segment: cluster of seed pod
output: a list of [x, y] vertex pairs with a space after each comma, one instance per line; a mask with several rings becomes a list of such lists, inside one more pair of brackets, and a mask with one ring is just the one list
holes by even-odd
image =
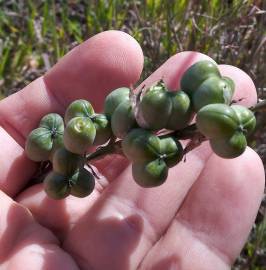
[[233, 105], [232, 99], [234, 92], [234, 82], [229, 77], [222, 77], [216, 64], [209, 61], [201, 61], [191, 66], [184, 74], [181, 80], [181, 88], [188, 93], [192, 101], [194, 111], [197, 113], [196, 122], [199, 131], [208, 138], [212, 149], [218, 156], [225, 158], [234, 158], [240, 155], [244, 152], [247, 145], [246, 137], [255, 129], [256, 123], [256, 119], [252, 111], [245, 107], [240, 105]]
[[57, 199], [61, 199], [66, 197], [70, 194], [77, 197], [84, 197], [88, 195], [93, 191], [95, 184], [95, 180], [94, 176], [91, 172], [84, 168], [86, 161], [85, 155], [89, 147], [93, 145], [99, 145], [103, 144], [109, 140], [112, 134], [109, 122], [107, 118], [104, 114], [96, 114], [93, 109], [92, 105], [86, 100], [76, 100], [70, 104], [65, 113], [64, 119], [59, 115], [55, 113], [51, 113], [45, 116], [41, 119], [39, 127], [33, 130], [27, 138], [25, 149], [27, 156], [34, 161], [43, 161], [50, 160], [53, 165], [53, 171], [48, 174], [44, 180], [44, 188], [47, 194], [52, 198]]
[[[196, 125], [198, 129], [210, 142], [210, 146], [216, 154], [224, 158], [233, 158], [243, 154], [247, 144], [246, 136], [254, 130], [257, 121], [252, 111], [240, 105], [231, 105], [234, 92], [234, 82], [230, 78], [221, 76], [217, 65], [211, 61], [200, 61], [191, 66], [183, 75], [181, 79], [181, 90], [171, 92], [161, 80], [138, 96], [137, 102], [133, 102], [132, 96], [134, 95], [129, 88], [123, 87], [112, 91], [105, 99], [103, 114], [95, 113], [93, 108], [89, 101], [83, 100], [77, 100], [71, 103], [65, 112], [64, 121], [60, 115], [54, 113], [44, 116], [41, 120], [39, 127], [31, 132], [27, 139], [25, 151], [29, 158], [35, 161], [51, 160], [53, 167], [53, 171], [47, 175], [44, 181], [45, 190], [49, 196], [55, 199], [64, 198], [70, 194], [80, 197], [84, 197], [91, 193], [94, 187], [94, 175], [84, 168], [86, 161], [86, 154], [92, 145], [101, 145], [107, 143], [112, 138], [122, 140], [122, 149], [124, 154], [132, 163], [132, 174], [135, 181], [143, 187], [155, 187], [164, 183], [168, 175], [168, 170], [182, 160], [184, 151], [182, 145], [175, 137], [171, 136], [171, 131], [182, 130], [188, 126], [196, 114]], [[162, 136], [157, 135], [161, 130], [169, 130]]]

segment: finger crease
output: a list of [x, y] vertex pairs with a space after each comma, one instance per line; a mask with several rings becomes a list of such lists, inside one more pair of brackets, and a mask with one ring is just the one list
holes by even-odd
[[51, 90], [47, 85], [44, 78], [43, 78], [42, 82], [43, 82], [44, 89], [47, 93], [51, 100], [55, 102], [58, 107], [59, 105], [60, 110], [58, 111], [64, 111], [66, 107], [65, 104], [63, 104], [61, 100], [56, 94], [56, 92]]
[[[8, 120], [1, 119], [0, 122], [0, 127], [2, 127], [10, 137], [12, 137], [19, 145], [20, 143], [18, 142], [23, 142], [25, 141], [25, 137], [20, 130], [16, 129]], [[19, 146], [23, 147], [23, 145], [21, 145]]]
[[186, 229], [190, 232], [193, 238], [201, 243], [205, 246], [206, 246], [208, 250], [215, 254], [220, 260], [228, 265], [230, 265], [233, 263], [234, 259], [229, 256], [226, 252], [220, 248], [219, 248], [212, 243], [207, 238], [210, 237], [211, 233], [210, 231], [207, 236], [206, 238], [206, 234], [207, 233], [200, 230], [195, 229], [191, 224], [183, 220], [177, 218], [175, 221], [177, 222]]

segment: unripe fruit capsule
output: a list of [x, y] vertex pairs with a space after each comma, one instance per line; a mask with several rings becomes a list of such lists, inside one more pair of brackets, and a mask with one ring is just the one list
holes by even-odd
[[193, 94], [193, 107], [195, 111], [198, 111], [203, 107], [209, 104], [221, 103], [229, 105], [232, 99], [233, 94], [234, 92], [234, 88], [232, 89], [231, 83], [228, 82], [228, 79], [226, 80], [222, 78], [216, 76], [212, 76], [203, 81], [203, 82]]
[[70, 190], [71, 195], [81, 198], [88, 196], [94, 190], [95, 184], [95, 179], [93, 175], [88, 171], [84, 168], [80, 168], [70, 179], [71, 191]]
[[167, 178], [168, 174], [168, 168], [166, 164], [163, 160], [159, 159], [156, 159], [156, 160], [148, 162], [134, 163], [132, 165], [132, 175], [134, 179], [137, 184], [143, 187], [155, 187], [159, 186], [165, 182]]
[[145, 124], [144, 128], [147, 128], [153, 130], [158, 130], [164, 128], [170, 116], [172, 108], [172, 103], [165, 88], [162, 85], [162, 88], [157, 90], [151, 90], [145, 93], [139, 105], [139, 116]]
[[79, 168], [84, 166], [84, 162], [85, 162], [84, 158], [80, 155], [75, 154], [71, 152], [70, 152], [63, 147], [62, 147], [55, 152], [53, 156], [53, 171], [54, 171], [63, 175], [70, 176]]
[[89, 117], [93, 115], [94, 114], [94, 110], [91, 104], [91, 103], [86, 100], [82, 99], [80, 99], [72, 102], [68, 107], [65, 113], [64, 120], [66, 124], [73, 118], [78, 117]]
[[111, 124], [112, 130], [115, 136], [119, 138], [124, 138], [131, 129], [137, 126], [132, 106], [131, 107], [130, 101], [124, 101], [116, 108], [111, 118]]
[[96, 130], [90, 118], [84, 117], [76, 117], [72, 119], [71, 119], [66, 127], [63, 138], [64, 140], [64, 145], [67, 150], [74, 153], [79, 154], [84, 154], [88, 148], [88, 147], [92, 145], [95, 138], [96, 132]]
[[61, 116], [55, 113], [51, 113], [43, 117], [40, 122], [40, 127], [35, 129], [31, 131], [27, 138], [25, 146], [25, 153], [31, 160], [36, 161], [44, 161], [52, 158], [53, 153], [59, 148], [63, 146], [63, 139], [64, 125], [63, 120]]
[[194, 64], [187, 69], [184, 73], [181, 79], [180, 86], [181, 84], [181, 89], [187, 93], [191, 96], [192, 96], [202, 82], [211, 76], [221, 77], [218, 67], [216, 63], [208, 60], [202, 60], [204, 61], [199, 61]]
[[176, 140], [171, 137], [166, 137], [168, 138], [164, 138], [160, 139], [160, 148], [161, 158], [165, 161], [166, 165], [170, 168], [174, 166], [179, 162], [180, 162], [183, 157], [183, 148], [180, 142]]
[[243, 133], [241, 132], [236, 132], [232, 137], [223, 139], [211, 139], [210, 142], [211, 147], [214, 152], [215, 153], [219, 156], [223, 158], [235, 158], [239, 156], [244, 152], [247, 145], [247, 142], [245, 137]]
[[166, 128], [166, 129], [173, 130], [178, 130], [182, 129], [188, 125], [192, 119], [193, 115], [192, 105], [189, 97], [186, 93], [182, 91], [179, 91], [171, 92], [170, 91], [167, 93], [172, 105], [171, 106], [171, 111], [167, 121]]
[[67, 176], [65, 176], [56, 172], [51, 171], [45, 178], [44, 181], [44, 189], [47, 194], [50, 198], [57, 199], [62, 199], [67, 197], [70, 193], [70, 189]]
[[239, 124], [245, 135], [250, 135], [254, 130], [256, 126], [256, 119], [254, 114], [252, 111], [245, 107], [240, 105], [232, 105], [231, 107], [235, 112], [237, 116]]
[[129, 132], [122, 142], [122, 149], [127, 158], [132, 161], [142, 161], [153, 160], [160, 156], [160, 140], [157, 136], [146, 130], [142, 129], [133, 129], [133, 130]]
[[26, 153], [29, 158], [34, 161], [44, 161], [49, 159], [53, 146], [53, 142], [51, 139], [51, 132], [48, 130], [44, 128], [38, 128], [33, 130], [32, 130], [30, 134], [28, 135], [26, 143], [25, 148]]
[[222, 79], [227, 82], [228, 86], [229, 84], [229, 90], [230, 88], [232, 92], [231, 94], [232, 98], [235, 90], [235, 85], [234, 81], [230, 78], [226, 76], [222, 76]]
[[230, 106], [223, 104], [210, 104], [203, 107], [198, 113], [196, 119], [196, 125], [200, 132], [208, 138], [221, 138], [230, 137], [239, 129], [239, 125], [237, 116], [234, 110]]
[[96, 145], [101, 145], [107, 142], [110, 138], [112, 136], [112, 132], [110, 122], [104, 114], [94, 114], [91, 118], [96, 130], [96, 135], [93, 144]]
[[121, 88], [116, 89], [109, 93], [105, 100], [104, 107], [104, 112], [106, 116], [110, 119], [111, 119], [111, 116], [119, 104], [127, 100], [129, 100], [129, 97], [130, 89], [125, 87], [121, 87]]

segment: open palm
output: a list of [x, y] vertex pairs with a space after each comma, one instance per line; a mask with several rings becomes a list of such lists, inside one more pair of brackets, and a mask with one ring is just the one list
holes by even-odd
[[[139, 78], [143, 65], [143, 57], [141, 49], [135, 40], [125, 33], [114, 31], [109, 31], [98, 34], [74, 49], [69, 53], [43, 77], [36, 80], [24, 89], [0, 102], [0, 158], [1, 162], [0, 179], [0, 246], [0, 270], [25, 269], [29, 270], [78, 269], [151, 269], [155, 270], [168, 269], [187, 270], [191, 269], [218, 270], [229, 269], [243, 246], [256, 216], [264, 188], [264, 169], [261, 161], [255, 152], [248, 148], [242, 156], [232, 160], [224, 160], [212, 153], [207, 142], [186, 155], [186, 161], [171, 169], [166, 183], [158, 188], [145, 189], [136, 185], [131, 176], [131, 168], [126, 160], [119, 156], [109, 156], [95, 163], [101, 177], [97, 181], [95, 191], [89, 196], [82, 199], [70, 196], [62, 201], [55, 201], [46, 197], [41, 184], [33, 186], [22, 192], [21, 191], [36, 169], [36, 164], [27, 159], [23, 150], [25, 139], [28, 133], [37, 126], [41, 117], [50, 112], [63, 113], [68, 104], [75, 99], [82, 98], [89, 100], [97, 112], [101, 111], [105, 96], [113, 89], [134, 84]], [[209, 57], [195, 52], [183, 52], [172, 57], [143, 83], [148, 85], [163, 77], [170, 89], [178, 89], [181, 75], [192, 63]], [[235, 99], [244, 98], [242, 104], [250, 106], [256, 102], [256, 92], [254, 84], [247, 74], [232, 66], [220, 65], [221, 73], [230, 77], [235, 81], [236, 89]]]

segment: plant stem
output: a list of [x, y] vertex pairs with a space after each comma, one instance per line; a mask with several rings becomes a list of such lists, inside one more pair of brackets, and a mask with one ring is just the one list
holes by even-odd
[[[157, 135], [161, 138], [169, 137], [169, 136], [173, 137], [178, 140], [192, 139], [191, 140], [190, 142], [185, 149], [185, 153], [187, 153], [198, 146], [202, 141], [206, 140], [206, 139], [203, 135], [198, 132], [195, 124], [193, 124], [181, 130], [165, 133], [161, 135]], [[91, 153], [86, 156], [87, 163], [97, 160], [102, 159], [104, 156], [114, 154], [124, 155], [122, 149], [122, 140], [115, 141], [111, 140], [108, 144], [104, 146], [100, 146], [95, 152]]]
[[87, 163], [91, 161], [102, 159], [104, 156], [112, 154], [116, 154], [123, 155], [121, 143], [122, 143], [122, 140], [121, 140], [114, 142], [111, 140], [107, 145], [98, 147], [95, 152], [91, 153], [86, 156]]

